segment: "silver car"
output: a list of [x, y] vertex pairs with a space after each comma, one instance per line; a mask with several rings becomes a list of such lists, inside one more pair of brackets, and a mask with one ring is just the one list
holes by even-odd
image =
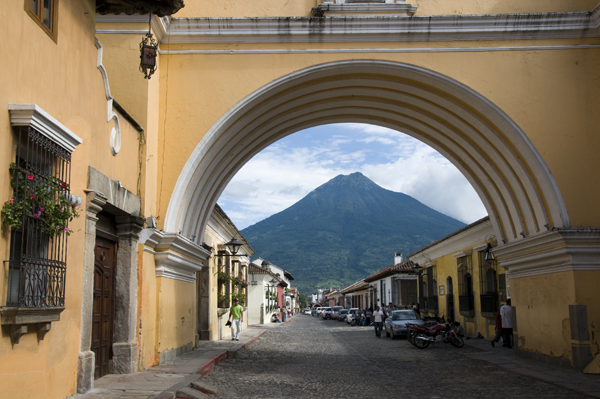
[[395, 310], [387, 317], [385, 321], [384, 326], [386, 332], [386, 336], [394, 339], [399, 336], [406, 336], [408, 330], [406, 325], [407, 323], [414, 324], [422, 326], [424, 323], [417, 314], [417, 313], [412, 310]]

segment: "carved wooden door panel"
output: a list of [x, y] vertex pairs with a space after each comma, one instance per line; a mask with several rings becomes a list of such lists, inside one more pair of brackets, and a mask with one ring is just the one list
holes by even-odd
[[94, 274], [93, 311], [91, 350], [95, 353], [95, 372], [94, 377], [99, 378], [109, 373], [109, 361], [111, 357], [114, 313], [114, 279], [116, 263], [116, 243], [98, 236], [96, 238]]

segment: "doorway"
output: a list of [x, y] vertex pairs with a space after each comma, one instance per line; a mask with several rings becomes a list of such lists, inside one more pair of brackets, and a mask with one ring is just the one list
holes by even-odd
[[115, 291], [114, 286], [115, 280], [116, 258], [116, 249], [117, 245], [115, 241], [105, 237], [98, 232], [95, 249], [93, 306], [92, 335], [91, 350], [95, 355], [95, 360], [94, 379], [99, 378], [109, 373], [110, 365], [112, 358], [114, 311], [114, 297]]

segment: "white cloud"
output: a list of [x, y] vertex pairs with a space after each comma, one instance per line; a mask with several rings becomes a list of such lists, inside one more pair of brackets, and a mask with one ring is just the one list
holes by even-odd
[[379, 185], [390, 190], [404, 193], [413, 197], [433, 209], [467, 223], [477, 220], [487, 214], [477, 195], [466, 179], [451, 163], [430, 147], [402, 133], [378, 126], [353, 124], [323, 126], [297, 133], [274, 144], [257, 155], [238, 172], [220, 198], [219, 203], [238, 227], [242, 229], [292, 205], [317, 187], [340, 174], [348, 174], [359, 171]]

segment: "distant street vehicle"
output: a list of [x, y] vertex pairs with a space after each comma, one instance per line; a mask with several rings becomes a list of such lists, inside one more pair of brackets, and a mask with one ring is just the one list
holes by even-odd
[[344, 321], [346, 317], [347, 313], [348, 315], [348, 310], [346, 309], [340, 309], [337, 314], [337, 320], [340, 321]]
[[322, 319], [331, 319], [332, 315], [332, 308], [330, 307], [326, 307], [322, 309], [321, 315]]
[[310, 307], [308, 307], [304, 309], [304, 314], [307, 315], [311, 315], [311, 311]]
[[318, 306], [320, 307], [315, 306], [314, 308], [313, 306], [313, 311], [312, 315], [317, 317], [321, 315], [322, 311], [325, 308]]
[[339, 310], [344, 309], [344, 307], [342, 306], [333, 306], [332, 309], [332, 313], [331, 318], [337, 320], [337, 318]]
[[351, 324], [353, 319], [355, 318], [358, 313], [359, 309], [360, 308], [351, 308], [349, 309], [345, 319], [346, 323]]
[[408, 331], [406, 323], [414, 324], [420, 326], [424, 326], [424, 323], [417, 314], [417, 313], [412, 310], [394, 310], [391, 314], [385, 321], [384, 326], [386, 332], [386, 336], [390, 337], [394, 339], [399, 336], [406, 336]]

